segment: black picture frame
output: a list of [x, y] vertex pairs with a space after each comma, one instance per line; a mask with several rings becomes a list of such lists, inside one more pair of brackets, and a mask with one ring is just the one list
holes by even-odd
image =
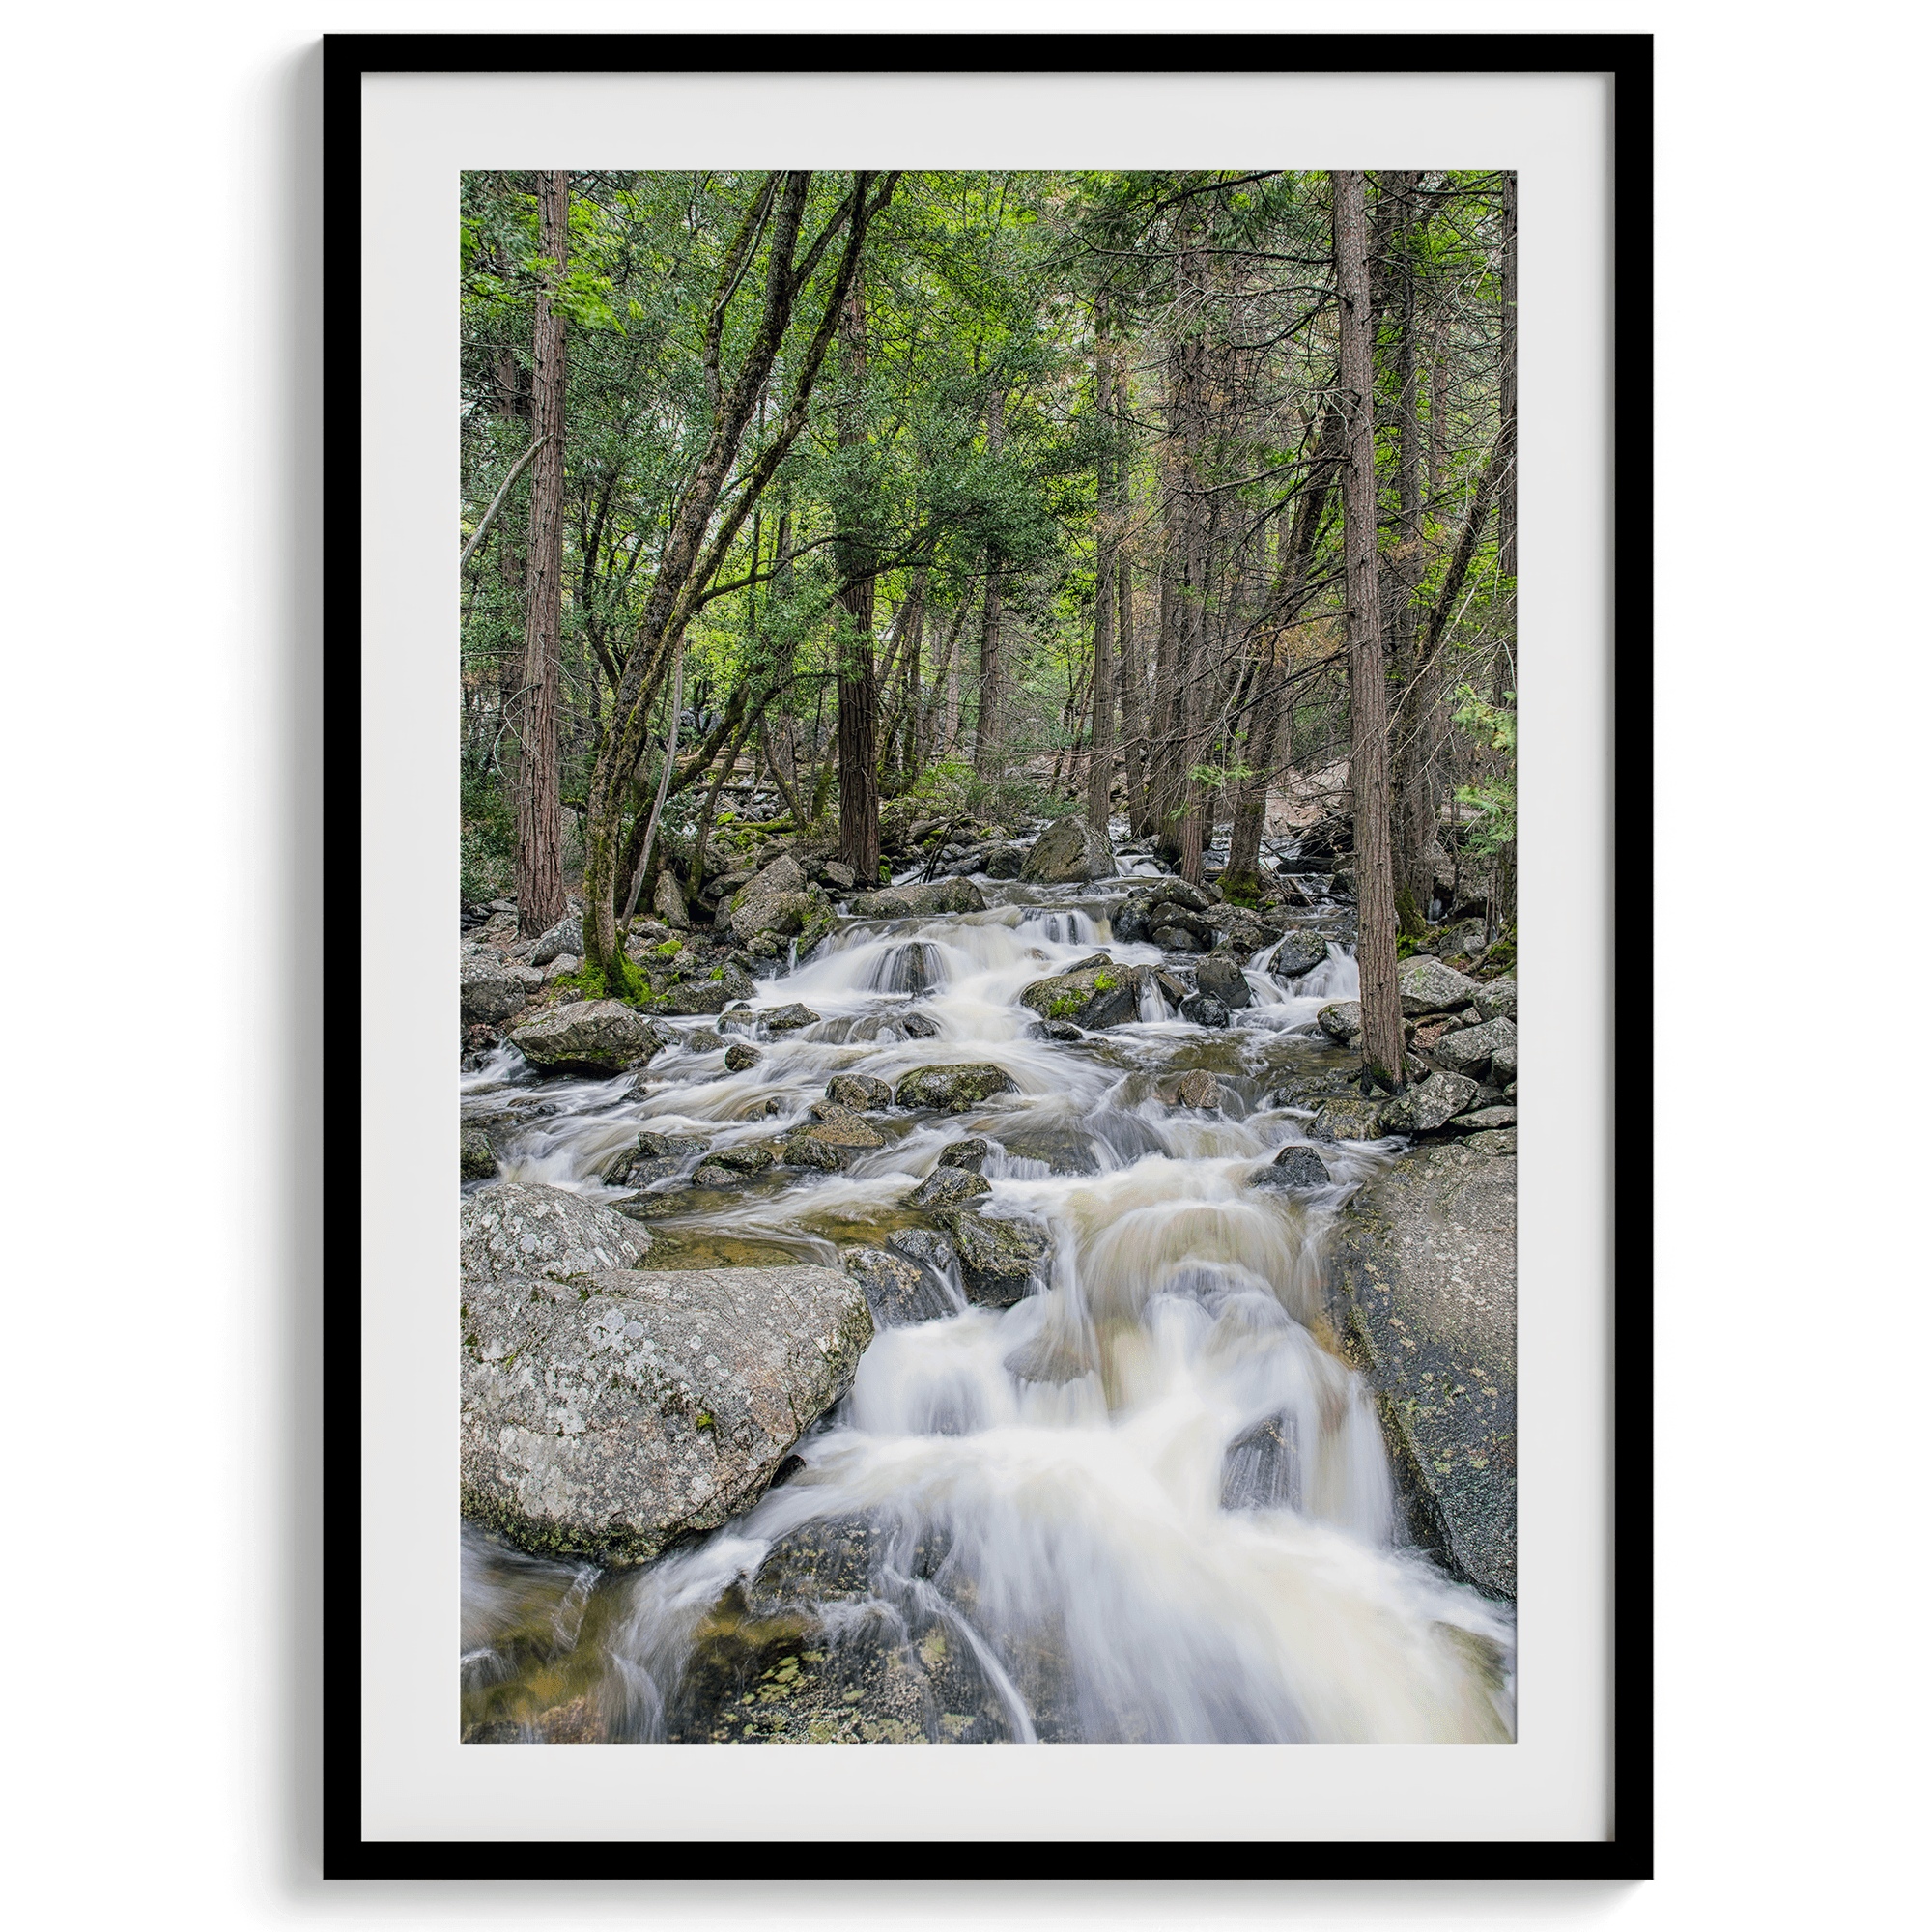
[[[750, 48], [764, 73], [910, 72], [1598, 74], [1612, 80], [1611, 224], [1613, 463], [1611, 499], [1614, 845], [1609, 864], [1619, 952], [1641, 959], [1652, 944], [1652, 355], [1653, 43], [1650, 35], [826, 36], [351, 34], [324, 37], [326, 434], [325, 634], [328, 640], [327, 866], [333, 885], [330, 948], [359, 981], [362, 939], [355, 886], [360, 861], [361, 362], [361, 81], [368, 74], [689, 72], [742, 69]], [[1629, 974], [1618, 978], [1613, 1041], [1612, 1332], [1606, 1339], [1613, 1388], [1611, 1535], [1610, 1834], [1602, 1840], [1294, 1841], [1289, 1870], [1276, 1841], [1108, 1843], [987, 1841], [974, 1846], [976, 1877], [1158, 1878], [1211, 1870], [1224, 1878], [1646, 1879], [1654, 1875], [1652, 1555], [1651, 986]], [[637, 1877], [633, 1841], [515, 1842], [420, 1841], [369, 1840], [362, 1833], [361, 1319], [355, 1293], [331, 1296], [323, 1346], [326, 1595], [323, 1875], [329, 1880], [503, 1876]], [[335, 1228], [328, 1244], [337, 1274], [359, 1223], [359, 1004], [334, 1007], [326, 1114]], [[957, 1869], [961, 1844], [868, 1841], [868, 1876]], [[795, 1846], [732, 1841], [733, 1877], [777, 1877], [795, 1864]]]

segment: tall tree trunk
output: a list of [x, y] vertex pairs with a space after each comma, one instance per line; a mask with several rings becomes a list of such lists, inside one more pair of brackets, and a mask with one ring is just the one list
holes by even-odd
[[[1086, 811], [1089, 823], [1104, 836], [1108, 826], [1114, 760], [1114, 701], [1113, 629], [1115, 521], [1118, 515], [1117, 466], [1111, 451], [1100, 458], [1096, 478], [1096, 554], [1092, 684], [1092, 711]], [[1096, 317], [1095, 364], [1095, 408], [1103, 432], [1111, 435], [1113, 401], [1113, 347], [1107, 336], [1107, 316], [1104, 298]]]
[[862, 281], [854, 280], [840, 326], [846, 390], [839, 442], [858, 464], [846, 510], [851, 533], [837, 548], [845, 582], [838, 598], [846, 618], [841, 628], [838, 703], [839, 810], [838, 857], [864, 885], [875, 882], [879, 856], [879, 815], [877, 753], [878, 695], [873, 632], [877, 569], [872, 485], [863, 452], [868, 440], [864, 416], [867, 352], [866, 300]]
[[1351, 727], [1350, 778], [1353, 803], [1359, 970], [1364, 1043], [1364, 1079], [1397, 1092], [1405, 1084], [1389, 819], [1389, 757], [1379, 597], [1375, 455], [1374, 329], [1368, 282], [1365, 178], [1360, 171], [1334, 172], [1336, 277], [1341, 303], [1341, 402], [1348, 414], [1347, 462], [1343, 482]]
[[561, 675], [561, 622], [565, 369], [564, 317], [554, 294], [567, 268], [569, 176], [564, 171], [547, 171], [539, 177], [540, 246], [548, 267], [536, 298], [533, 343], [535, 460], [532, 468], [531, 513], [521, 710], [523, 752], [518, 790], [518, 826], [515, 871], [519, 932], [535, 938], [561, 919], [566, 905], [562, 878], [558, 732]]
[[1115, 605], [1118, 630], [1121, 724], [1129, 825], [1135, 837], [1147, 838], [1151, 828], [1148, 776], [1147, 696], [1134, 615], [1132, 567], [1124, 554], [1118, 561]]
[[[975, 771], [982, 777], [998, 774], [1002, 769], [1002, 718], [1005, 674], [1000, 656], [1000, 632], [1003, 613], [1003, 596], [997, 557], [989, 554], [980, 651], [980, 689], [975, 744]], [[1004, 395], [996, 393], [989, 402], [987, 416], [987, 448], [995, 455], [1005, 447]]]

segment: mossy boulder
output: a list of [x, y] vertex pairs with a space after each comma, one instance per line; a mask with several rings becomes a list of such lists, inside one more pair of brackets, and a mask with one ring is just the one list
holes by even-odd
[[818, 1022], [821, 1016], [801, 1003], [794, 1002], [760, 1012], [757, 1016], [770, 1033], [793, 1031]]
[[876, 1327], [906, 1325], [946, 1316], [953, 1311], [943, 1293], [924, 1268], [910, 1257], [882, 1248], [857, 1247], [841, 1251], [840, 1260], [847, 1273], [862, 1285]]
[[1329, 1142], [1350, 1141], [1369, 1141], [1380, 1138], [1383, 1133], [1378, 1124], [1383, 1103], [1378, 1097], [1349, 1095], [1325, 1100], [1306, 1129], [1311, 1140]]
[[958, 1207], [975, 1198], [991, 1193], [990, 1184], [977, 1173], [967, 1168], [954, 1166], [937, 1166], [906, 1198], [905, 1207], [923, 1211]]
[[1333, 1239], [1328, 1275], [1332, 1318], [1351, 1343], [1377, 1399], [1411, 1536], [1456, 1574], [1492, 1596], [1515, 1599], [1516, 1332], [1515, 1159], [1477, 1146], [1478, 1137], [1416, 1150], [1371, 1178], [1344, 1210]]
[[826, 1086], [825, 1093], [828, 1099], [857, 1112], [885, 1107], [891, 1103], [893, 1090], [887, 1082], [866, 1075], [839, 1074], [833, 1077]]
[[1476, 1009], [1484, 1020], [1506, 1018], [1514, 1023], [1517, 1012], [1517, 981], [1511, 978], [1479, 984], [1475, 999]]
[[1022, 1222], [990, 1218], [966, 1208], [952, 1208], [935, 1216], [947, 1232], [958, 1261], [968, 1299], [978, 1305], [1008, 1307], [1022, 1298], [1035, 1276], [1043, 1272], [1051, 1252], [1051, 1242], [1043, 1232]]
[[547, 1072], [580, 1072], [611, 1075], [624, 1070], [643, 1055], [657, 1050], [660, 1040], [647, 1017], [619, 1000], [589, 1000], [554, 1008], [515, 1030], [509, 1037], [531, 1065]]
[[1431, 1134], [1446, 1126], [1450, 1120], [1469, 1107], [1478, 1096], [1478, 1082], [1458, 1074], [1436, 1071], [1421, 1082], [1408, 1086], [1382, 1105], [1377, 1122], [1381, 1135]]
[[907, 1108], [934, 1108], [946, 1113], [964, 1112], [998, 1094], [1017, 1091], [1017, 1083], [1002, 1069], [987, 1063], [922, 1067], [902, 1079], [895, 1091], [895, 1103]]
[[1316, 1018], [1318, 1029], [1333, 1041], [1343, 1044], [1360, 1033], [1362, 1028], [1362, 1009], [1359, 1001], [1344, 1001], [1330, 1004], [1319, 1009]]
[[1138, 1018], [1141, 990], [1148, 969], [1103, 961], [1031, 983], [1019, 994], [1019, 1001], [1045, 1020], [1065, 1022], [1089, 1032], [1130, 1022]]
[[461, 1130], [460, 1174], [463, 1179], [488, 1179], [497, 1171], [497, 1155], [486, 1134], [480, 1128], [467, 1127]]
[[885, 1146], [886, 1137], [852, 1110], [829, 1104], [811, 1124], [795, 1129], [784, 1141], [786, 1165], [815, 1169], [822, 1172], [843, 1172], [859, 1155]]
[[1473, 1003], [1480, 989], [1477, 982], [1428, 955], [1417, 955], [1402, 963], [1397, 973], [1402, 1013], [1407, 1016], [1452, 1011]]
[[725, 1050], [725, 1065], [728, 1071], [741, 1072], [758, 1065], [763, 1056], [755, 1048], [742, 1040], [734, 1040]]
[[714, 969], [711, 977], [680, 980], [665, 998], [668, 1012], [684, 1017], [719, 1015], [730, 1003], [754, 999], [756, 990], [753, 981], [734, 963], [726, 962], [722, 968]]
[[1108, 834], [1080, 816], [1069, 815], [1052, 822], [1033, 842], [1020, 868], [1019, 876], [1027, 882], [1045, 885], [1081, 883], [1114, 877], [1119, 868]]
[[[862, 1285], [830, 1268], [785, 1267], [670, 1271], [600, 1268], [562, 1282], [494, 1268], [465, 1272], [460, 1440], [462, 1511], [526, 1549], [623, 1563], [650, 1560], [675, 1539], [714, 1530], [757, 1499], [807, 1428], [847, 1391], [874, 1326]], [[643, 1232], [618, 1220], [627, 1236], [639, 1240]]]
[[857, 895], [848, 901], [848, 910], [854, 917], [890, 919], [971, 913], [985, 910], [985, 899], [979, 888], [966, 878], [951, 878], [887, 888], [881, 892]]

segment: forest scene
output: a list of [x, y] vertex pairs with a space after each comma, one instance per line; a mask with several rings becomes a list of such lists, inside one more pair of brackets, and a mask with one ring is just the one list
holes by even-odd
[[459, 572], [462, 1738], [476, 1743], [1502, 1742], [1516, 1738], [1517, 181], [1509, 172], [475, 172], [460, 178]]

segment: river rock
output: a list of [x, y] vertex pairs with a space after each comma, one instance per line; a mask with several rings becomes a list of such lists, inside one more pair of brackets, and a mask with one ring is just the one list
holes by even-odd
[[1103, 958], [1096, 964], [1083, 966], [1030, 984], [1019, 994], [1020, 1002], [1048, 1021], [1060, 1021], [1089, 1032], [1126, 1023], [1138, 1018], [1140, 988], [1147, 969], [1118, 964]]
[[1506, 1090], [1513, 1090], [1518, 1076], [1517, 1041], [1513, 1038], [1493, 1052], [1491, 1059], [1490, 1077], [1493, 1085]]
[[1460, 1134], [1472, 1134], [1493, 1129], [1513, 1128], [1518, 1122], [1515, 1107], [1491, 1104], [1455, 1117], [1448, 1124], [1452, 1132]]
[[941, 1292], [916, 1261], [884, 1248], [856, 1247], [843, 1250], [839, 1258], [847, 1273], [861, 1284], [876, 1328], [915, 1323], [947, 1316], [953, 1311]]
[[1378, 1121], [1380, 1134], [1428, 1134], [1444, 1126], [1454, 1116], [1467, 1108], [1478, 1093], [1477, 1082], [1454, 1073], [1436, 1072], [1419, 1083], [1406, 1087], [1403, 1092], [1383, 1104]]
[[1306, 1130], [1310, 1139], [1327, 1142], [1375, 1140], [1383, 1137], [1378, 1122], [1384, 1103], [1378, 1097], [1349, 1095], [1324, 1101]]
[[721, 1166], [713, 1160], [707, 1159], [696, 1168], [691, 1177], [691, 1186], [698, 1188], [736, 1187], [752, 1177], [739, 1170]]
[[1359, 1001], [1347, 1001], [1330, 1004], [1319, 1009], [1316, 1018], [1318, 1028], [1333, 1041], [1344, 1044], [1360, 1033], [1362, 1025], [1362, 1009]]
[[707, 978], [682, 980], [670, 990], [667, 1002], [668, 1011], [682, 1017], [714, 1016], [723, 1012], [729, 1003], [755, 998], [755, 984], [737, 965], [728, 962]]
[[856, 882], [856, 875], [852, 867], [837, 861], [828, 861], [821, 864], [820, 870], [824, 883], [839, 892], [850, 893]]
[[1504, 1155], [1514, 1158], [1517, 1151], [1517, 1130], [1513, 1127], [1492, 1128], [1469, 1134], [1463, 1144], [1474, 1151], [1493, 1155]]
[[1328, 1186], [1330, 1179], [1328, 1171], [1316, 1149], [1304, 1143], [1293, 1143], [1282, 1148], [1270, 1165], [1261, 1168], [1249, 1177], [1248, 1185], [1294, 1188], [1316, 1188]]
[[460, 1175], [463, 1179], [489, 1179], [497, 1172], [497, 1160], [487, 1135], [479, 1128], [466, 1127], [461, 1130]]
[[545, 1071], [614, 1074], [632, 1065], [647, 1048], [655, 1051], [656, 1037], [647, 1018], [620, 1001], [607, 999], [580, 1002], [553, 1009], [519, 1028], [509, 1037], [528, 1062]]
[[938, 1166], [907, 1196], [904, 1204], [907, 1208], [923, 1211], [958, 1207], [971, 1199], [990, 1193], [990, 1184], [975, 1171], [959, 1166]]
[[795, 1002], [759, 1013], [758, 1017], [770, 1033], [787, 1032], [819, 1022], [821, 1015], [800, 1003]]
[[769, 1148], [755, 1144], [742, 1143], [734, 1146], [711, 1150], [706, 1158], [706, 1164], [720, 1167], [740, 1176], [749, 1176], [760, 1173], [775, 1165], [776, 1157]]
[[1480, 919], [1471, 919], [1445, 928], [1435, 943], [1437, 953], [1442, 958], [1478, 956], [1487, 949], [1488, 937], [1485, 923]]
[[1450, 1011], [1473, 1003], [1479, 990], [1478, 983], [1428, 955], [1416, 955], [1402, 963], [1398, 971], [1402, 1014], [1410, 1016]]
[[968, 1300], [983, 1306], [1008, 1307], [1022, 1298], [1037, 1271], [1042, 1270], [1052, 1249], [1046, 1234], [1021, 1222], [992, 1219], [965, 1208], [953, 1208], [937, 1216], [949, 1235], [957, 1258]]
[[1236, 961], [1222, 956], [1210, 956], [1203, 961], [1195, 973], [1199, 992], [1216, 998], [1227, 1009], [1238, 1009], [1249, 1005], [1252, 994], [1241, 968]]
[[1069, 815], [1054, 821], [1036, 839], [1027, 854], [1018, 876], [1028, 882], [1046, 885], [1068, 884], [1114, 877], [1118, 868], [1110, 839], [1104, 829], [1096, 828], [1082, 816]]
[[827, 1098], [855, 1112], [862, 1112], [888, 1106], [892, 1099], [892, 1089], [889, 1084], [872, 1076], [850, 1074], [839, 1074], [833, 1077], [826, 1086], [825, 1093]]
[[680, 1161], [706, 1152], [710, 1143], [697, 1135], [665, 1134], [643, 1129], [637, 1137], [637, 1147], [645, 1157], [668, 1158]]
[[569, 914], [555, 923], [540, 936], [528, 956], [528, 963], [531, 967], [541, 969], [565, 954], [582, 956], [583, 950], [582, 921], [580, 915]]
[[916, 1227], [896, 1230], [887, 1236], [887, 1246], [894, 1251], [942, 1274], [958, 1265], [956, 1253], [944, 1236], [928, 1229]]
[[995, 880], [1009, 880], [1019, 878], [1022, 874], [1026, 856], [1018, 847], [1003, 844], [990, 852], [980, 869]]
[[1210, 941], [1205, 941], [1187, 929], [1167, 922], [1151, 931], [1151, 942], [1165, 952], [1188, 953], [1206, 951]]
[[1303, 930], [1288, 933], [1268, 963], [1270, 973], [1285, 978], [1300, 978], [1325, 962], [1328, 955], [1328, 942], [1321, 933]]
[[984, 1162], [994, 1151], [992, 1143], [984, 1138], [969, 1137], [951, 1142], [941, 1151], [937, 1158], [936, 1166], [963, 1168], [977, 1175], [981, 1171]]
[[643, 1043], [639, 1052], [626, 1065], [625, 1071], [639, 1071], [650, 1065], [658, 1055], [668, 1049], [683, 1049], [687, 1042], [685, 1033], [661, 1019], [653, 1018], [646, 1021], [643, 1028]]
[[[767, 873], [760, 873], [738, 896], [728, 916], [729, 930], [740, 945], [749, 946], [758, 943], [796, 939], [801, 957], [835, 924], [831, 905], [821, 890], [778, 892], [761, 892]], [[768, 873], [787, 867], [795, 875], [797, 867], [787, 857], [767, 869]]]
[[1516, 1039], [1515, 1026], [1511, 1020], [1500, 1016], [1474, 1027], [1458, 1030], [1443, 1037], [1433, 1049], [1435, 1058], [1448, 1069], [1481, 1080], [1496, 1052], [1513, 1050]]
[[886, 1145], [885, 1136], [850, 1110], [839, 1110], [835, 1116], [796, 1129], [784, 1139], [785, 1161], [790, 1166], [813, 1168], [823, 1172], [843, 1172], [861, 1154]]
[[658, 876], [652, 902], [657, 919], [673, 933], [689, 932], [691, 923], [683, 890], [675, 876], [669, 870], [661, 870]]
[[615, 1188], [639, 1189], [675, 1175], [684, 1164], [682, 1157], [665, 1157], [649, 1155], [636, 1149], [624, 1149], [611, 1162], [602, 1177], [606, 1185]]
[[1179, 1009], [1179, 1017], [1195, 1025], [1211, 1028], [1225, 1028], [1231, 1023], [1227, 1006], [1213, 994], [1207, 992], [1197, 992], [1187, 996], [1180, 1001]]
[[1018, 1091], [1016, 1083], [1002, 1068], [986, 1064], [923, 1067], [904, 1077], [893, 1094], [896, 1105], [912, 1108], [932, 1107], [947, 1113], [964, 1112], [997, 1094]]
[[724, 1062], [726, 1069], [733, 1072], [745, 1071], [759, 1064], [762, 1058], [758, 1050], [743, 1040], [733, 1040], [726, 1049]]
[[985, 911], [985, 900], [980, 890], [967, 879], [955, 878], [892, 887], [880, 892], [854, 896], [847, 906], [853, 916], [863, 918], [900, 918]]
[[1062, 1043], [1077, 1043], [1085, 1037], [1083, 1030], [1071, 1021], [1048, 1019], [1035, 1023], [1034, 1036]]
[[649, 1252], [649, 1235], [581, 1196], [540, 1184], [507, 1183], [464, 1198], [460, 1219], [460, 1263], [465, 1282], [508, 1274], [559, 1281], [600, 1268], [628, 1267], [643, 1262]]
[[1337, 1326], [1353, 1338], [1377, 1399], [1412, 1537], [1483, 1592], [1513, 1601], [1515, 1590], [1516, 1334], [1515, 1161], [1475, 1146], [1473, 1140], [1415, 1151], [1371, 1178], [1343, 1212], [1331, 1252], [1329, 1276]]
[[[463, 1511], [526, 1549], [629, 1564], [656, 1557], [671, 1540], [715, 1529], [755, 1501], [805, 1431], [848, 1389], [874, 1326], [862, 1284], [819, 1266], [644, 1272], [617, 1267], [587, 1271], [553, 1293], [524, 1275], [466, 1275], [462, 1356], [461, 1475]], [[643, 1232], [618, 1221], [624, 1238], [640, 1242]]]
[[1514, 1024], [1517, 1012], [1517, 982], [1512, 978], [1480, 984], [1474, 999], [1481, 1019], [1508, 1018]]

